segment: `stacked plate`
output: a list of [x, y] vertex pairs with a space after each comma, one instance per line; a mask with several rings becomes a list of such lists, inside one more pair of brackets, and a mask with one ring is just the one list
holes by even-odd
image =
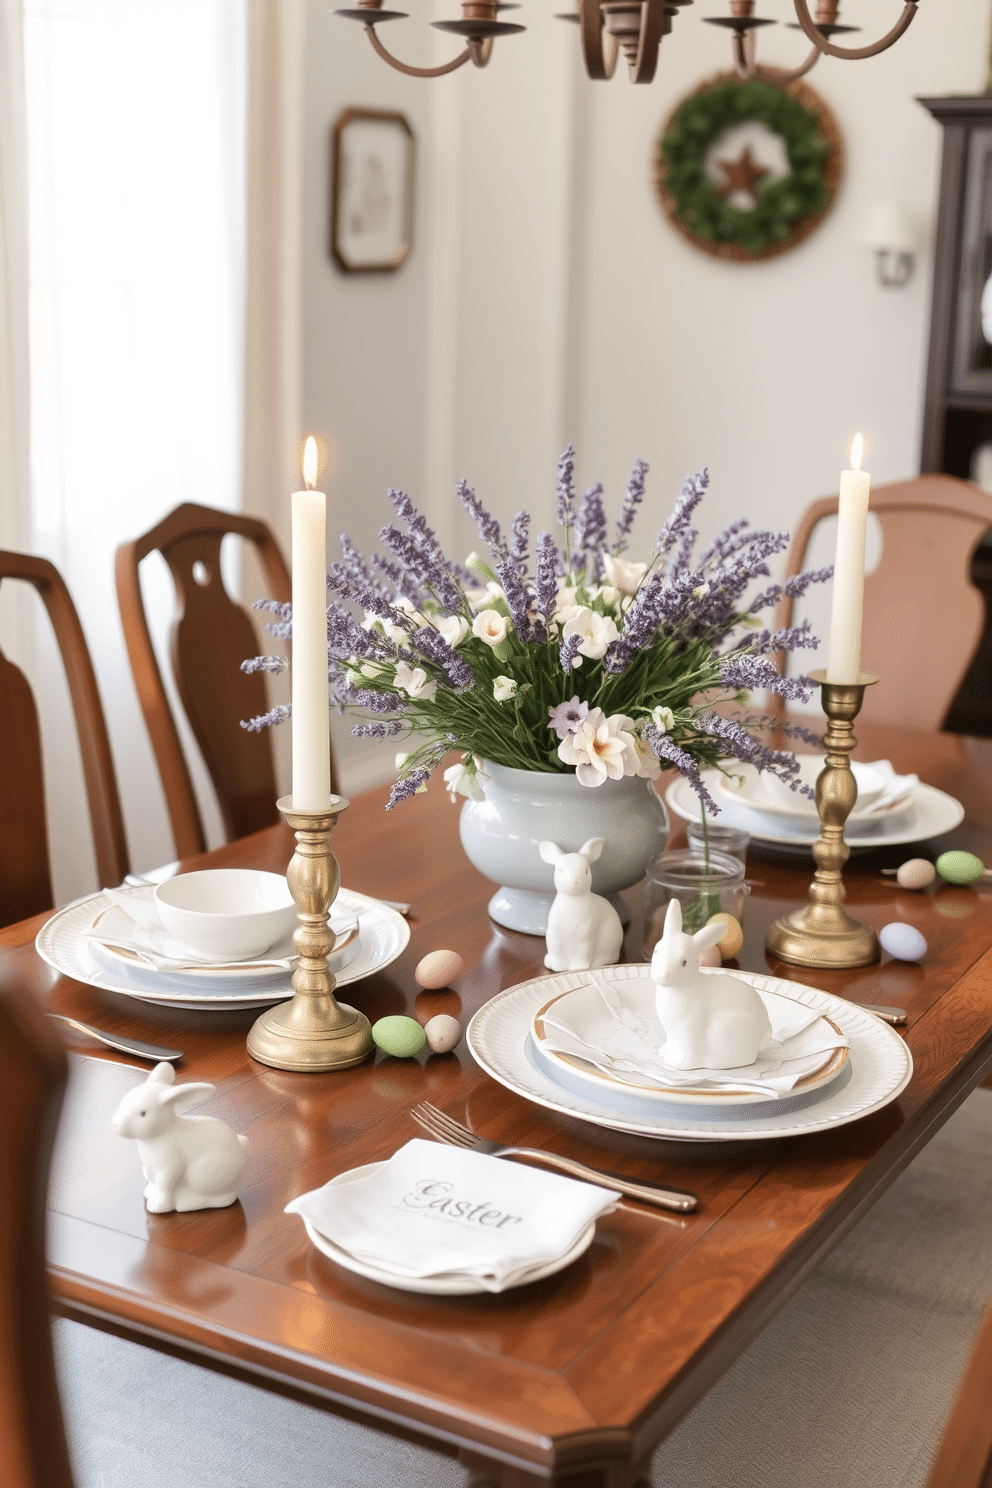
[[[176, 969], [162, 969], [150, 958], [124, 944], [134, 928], [127, 914], [126, 893], [140, 895], [144, 890], [116, 891], [113, 903], [104, 894], [95, 894], [61, 909], [42, 927], [35, 942], [39, 954], [55, 970], [75, 980], [148, 1003], [209, 1011], [265, 1007], [292, 997], [291, 978], [295, 955], [290, 939], [258, 956], [234, 964], [198, 963], [192, 955], [188, 964]], [[397, 958], [410, 940], [408, 923], [399, 913], [377, 900], [342, 888], [334, 902], [331, 923], [339, 933], [339, 944], [330, 963], [340, 988], [384, 968]]]
[[[854, 853], [926, 840], [955, 829], [964, 817], [964, 807], [950, 795], [922, 783], [915, 775], [897, 776], [889, 760], [867, 763], [853, 762], [852, 767], [858, 788], [858, 799], [845, 827], [845, 839]], [[717, 768], [702, 772], [705, 785], [720, 808], [719, 822], [745, 830], [754, 841], [794, 852], [805, 852], [819, 836], [819, 820], [814, 801], [767, 772], [732, 762], [725, 773]], [[669, 787], [665, 797], [674, 814], [688, 821], [701, 821], [700, 801], [686, 779], [680, 775]], [[800, 784], [812, 789], [824, 763], [821, 756], [800, 756]]]
[[[776, 1057], [742, 1072], [673, 1072], [667, 1081], [663, 1070], [647, 1061], [640, 1072], [601, 1055], [603, 1030], [608, 1033], [609, 1009], [602, 1014], [603, 1028], [596, 1029], [597, 989], [588, 972], [571, 972], [527, 981], [496, 996], [473, 1017], [467, 1032], [468, 1045], [477, 1062], [498, 1082], [536, 1104], [608, 1128], [661, 1139], [703, 1142], [761, 1140], [832, 1129], [874, 1112], [896, 1098], [912, 1076], [912, 1058], [901, 1036], [864, 1009], [822, 991], [764, 975], [734, 972], [757, 989], [768, 1009], [775, 1037], [785, 1035]], [[603, 967], [594, 974], [619, 1014], [616, 1023], [641, 1028], [650, 1042], [654, 990], [647, 965]]]

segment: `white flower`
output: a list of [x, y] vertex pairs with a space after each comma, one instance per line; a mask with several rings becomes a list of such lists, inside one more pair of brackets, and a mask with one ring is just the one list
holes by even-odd
[[657, 706], [652, 710], [651, 719], [656, 729], [661, 733], [666, 733], [674, 727], [675, 720], [673, 711], [669, 707]]
[[501, 675], [495, 679], [493, 690], [495, 701], [502, 702], [512, 699], [517, 694], [518, 684], [514, 679]]
[[610, 617], [601, 615], [583, 606], [564, 623], [562, 633], [563, 642], [568, 640], [572, 635], [580, 635], [582, 639], [578, 649], [581, 654], [592, 659], [601, 659], [612, 642], [616, 640], [619, 634], [616, 624]]
[[576, 604], [576, 589], [566, 585], [563, 579], [559, 579], [554, 614], [559, 619], [563, 612], [573, 609]]
[[484, 801], [485, 797], [481, 782], [488, 778], [481, 768], [480, 763], [474, 756], [470, 763], [465, 755], [462, 762], [451, 766], [445, 771], [443, 776], [451, 801], [455, 802], [459, 794], [476, 801]]
[[599, 589], [597, 597], [609, 608], [615, 608], [621, 599], [621, 589], [610, 585], [604, 585]]
[[390, 668], [388, 663], [377, 661], [363, 661], [360, 666], [360, 670], [364, 677], [371, 679], [377, 679], [383, 676], [388, 676]]
[[467, 555], [464, 565], [467, 569], [477, 572], [484, 566], [477, 552], [474, 550]]
[[395, 755], [394, 766], [397, 771], [401, 771], [410, 756], [409, 752], [399, 752]]
[[404, 691], [412, 698], [430, 701], [435, 697], [436, 684], [428, 679], [427, 673], [421, 668], [411, 668], [407, 662], [401, 661], [396, 665], [395, 678], [395, 686], [400, 690]]
[[606, 718], [601, 708], [593, 708], [578, 726], [575, 732], [565, 737], [558, 746], [558, 754], [563, 763], [575, 766], [577, 779], [583, 786], [594, 787], [600, 785], [608, 779], [619, 779], [638, 772], [638, 766], [635, 735], [623, 726], [632, 724], [623, 714]]
[[469, 633], [467, 621], [460, 614], [435, 618], [434, 623], [436, 629], [446, 643], [453, 649], [460, 645]]
[[409, 640], [408, 632], [403, 628], [388, 621], [383, 621], [371, 612], [366, 611], [361, 627], [369, 631], [377, 630], [384, 634], [396, 644], [401, 645]]
[[634, 563], [604, 552], [603, 559], [605, 572], [609, 583], [628, 595], [634, 596], [647, 571], [647, 563]]
[[633, 749], [636, 757], [637, 767], [631, 772], [643, 778], [654, 780], [661, 774], [661, 764], [654, 752], [642, 737], [635, 733], [633, 737]]
[[[404, 596], [398, 596], [394, 602], [395, 607], [409, 616], [414, 625], [419, 628], [429, 623], [423, 614]], [[406, 632], [403, 637], [406, 638]]]
[[510, 624], [509, 618], [492, 609], [486, 609], [477, 614], [473, 623], [473, 634], [487, 644], [493, 647], [500, 644], [506, 640]]

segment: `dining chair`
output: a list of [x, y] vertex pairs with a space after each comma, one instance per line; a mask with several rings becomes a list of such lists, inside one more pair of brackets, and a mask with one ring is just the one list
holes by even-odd
[[[51, 907], [54, 901], [47, 841], [41, 738], [36, 705], [28, 679], [0, 650], [0, 713], [5, 723], [0, 765], [0, 818], [4, 851], [0, 855], [0, 925], [14, 923]], [[7, 579], [28, 583], [39, 593], [48, 613], [66, 674], [78, 737], [100, 885], [119, 885], [129, 867], [123, 820], [107, 730], [90, 655], [75, 606], [57, 569], [44, 558], [0, 550], [0, 583]]]
[[5, 1180], [0, 1185], [0, 1335], [0, 1480], [5, 1488], [71, 1488], [73, 1483], [53, 1352], [45, 1258], [46, 1206], [48, 1174], [68, 1072], [67, 1055], [31, 996], [17, 985], [0, 985], [0, 1160]]
[[248, 614], [226, 591], [221, 572], [221, 543], [231, 533], [255, 546], [271, 597], [283, 603], [291, 599], [290, 578], [281, 551], [269, 527], [262, 520], [188, 503], [178, 506], [146, 534], [117, 548], [116, 581], [120, 613], [134, 680], [161, 777], [178, 857], [186, 857], [206, 850], [207, 842], [190, 774], [152, 643], [138, 572], [145, 557], [157, 550], [168, 565], [175, 587], [176, 604], [169, 637], [171, 667], [179, 698], [215, 789], [227, 838], [244, 837], [279, 820], [273, 746], [267, 729], [255, 734], [242, 728], [240, 721], [265, 712], [269, 706], [264, 675], [240, 672], [241, 662], [258, 651], [257, 635]]
[[949, 1416], [935, 1461], [926, 1488], [992, 1488], [992, 1308], [986, 1315]]
[[[883, 549], [877, 568], [865, 577], [861, 669], [879, 675], [880, 683], [866, 690], [862, 716], [871, 720], [932, 730], [941, 728], [980, 642], [986, 619], [984, 597], [971, 581], [971, 560], [982, 538], [992, 526], [992, 497], [973, 485], [947, 475], [935, 474], [872, 488], [870, 505], [881, 530]], [[813, 533], [821, 522], [837, 513], [838, 499], [835, 495], [812, 503], [799, 520], [785, 564], [785, 579], [802, 572]], [[793, 625], [794, 601], [784, 596], [776, 612], [774, 630]], [[826, 636], [818, 654], [801, 653], [804, 667], [826, 666]], [[782, 717], [784, 704], [773, 697], [770, 710]], [[788, 658], [778, 652], [777, 664], [783, 669]]]

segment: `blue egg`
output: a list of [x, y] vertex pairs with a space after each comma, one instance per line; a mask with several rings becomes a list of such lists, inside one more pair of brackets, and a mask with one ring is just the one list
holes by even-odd
[[884, 950], [893, 958], [904, 961], [919, 961], [925, 956], [928, 948], [925, 938], [914, 926], [901, 922], [892, 922], [883, 927], [879, 934], [879, 940]]

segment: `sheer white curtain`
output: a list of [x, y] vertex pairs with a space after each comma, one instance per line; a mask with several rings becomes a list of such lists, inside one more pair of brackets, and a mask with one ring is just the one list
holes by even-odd
[[[21, 0], [0, 0], [0, 547], [19, 549], [25, 540], [28, 516], [28, 483], [29, 371], [27, 300], [28, 269], [26, 151]], [[1, 599], [0, 632], [4, 651], [15, 661], [23, 660], [22, 607], [12, 586], [6, 585]]]
[[[95, 662], [112, 738], [133, 862], [141, 869], [174, 855], [160, 787], [126, 659], [113, 586], [113, 550], [183, 500], [230, 508], [241, 505], [244, 359], [247, 0], [23, 0], [30, 202], [31, 524], [32, 546], [58, 564], [77, 603]], [[58, 902], [91, 886], [93, 873], [76, 752], [54, 654], [39, 626], [34, 669], [41, 676], [49, 818], [58, 825], [53, 864]], [[172, 604], [165, 565], [151, 583], [152, 606], [162, 617]], [[219, 825], [206, 794], [208, 832], [219, 841]]]

